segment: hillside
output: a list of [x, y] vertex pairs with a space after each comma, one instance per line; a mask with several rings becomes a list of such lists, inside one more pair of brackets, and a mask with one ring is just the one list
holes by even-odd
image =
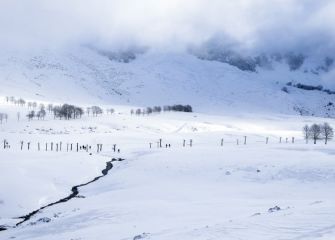
[[[329, 82], [332, 73], [331, 62], [324, 66], [326, 59], [306, 57], [298, 68], [293, 69], [289, 61], [272, 61], [270, 67], [261, 64], [255, 65], [252, 72], [235, 65], [249, 59], [217, 55], [210, 57], [202, 57], [187, 53], [167, 53], [148, 51], [135, 54], [124, 54], [103, 52], [87, 47], [78, 47], [64, 50], [45, 50], [22, 52], [3, 52], [0, 57], [0, 80], [1, 84], [0, 95], [21, 97], [27, 99], [42, 101], [67, 102], [85, 104], [97, 103], [102, 104], [134, 105], [143, 107], [157, 105], [180, 103], [192, 105], [195, 111], [211, 113], [244, 112], [267, 112], [324, 116], [335, 116], [335, 110], [332, 104], [335, 100], [335, 95], [330, 93], [335, 89]], [[328, 92], [316, 90], [307, 90], [295, 87], [298, 83], [313, 86], [322, 85]]]

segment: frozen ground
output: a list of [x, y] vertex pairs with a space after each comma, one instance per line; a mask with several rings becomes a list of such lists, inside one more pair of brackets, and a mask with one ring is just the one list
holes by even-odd
[[[320, 85], [334, 91], [330, 78], [332, 72], [312, 73], [311, 69], [317, 68], [319, 63], [308, 58], [298, 71], [290, 71], [284, 63], [277, 62], [271, 70], [259, 69], [255, 72], [246, 72], [224, 63], [204, 61], [188, 54], [147, 52], [129, 63], [113, 61], [91, 49], [79, 47], [62, 51], [42, 49], [35, 53], [2, 51], [0, 58], [0, 111], [9, 114], [9, 119], [0, 124], [0, 224], [9, 229], [0, 233], [0, 239], [81, 239], [129, 239], [182, 240], [237, 239], [248, 240], [335, 239], [335, 176], [334, 143], [305, 144], [301, 131], [302, 125], [327, 122], [335, 127], [334, 119], [297, 115], [334, 116], [334, 95], [319, 91], [308, 91], [285, 85], [289, 82], [315, 86]], [[55, 120], [49, 115], [43, 120], [28, 121], [25, 116], [29, 109], [4, 102], [4, 96], [13, 96], [29, 101], [76, 104], [85, 107], [97, 104], [106, 108], [113, 107], [116, 111], [113, 115], [105, 114], [99, 117], [85, 116], [76, 120]], [[98, 176], [112, 158], [125, 158], [123, 162], [113, 162], [113, 167], [106, 176], [79, 189], [79, 197], [44, 209], [19, 226], [14, 228], [20, 217], [69, 195], [73, 186], [86, 183]], [[164, 113], [147, 116], [133, 116], [129, 114], [131, 106], [143, 107], [176, 103], [191, 104], [196, 113]], [[76, 143], [93, 146], [91, 150], [75, 152]], [[62, 151], [55, 152], [55, 144], [62, 142]], [[9, 142], [11, 149], [3, 149], [4, 138]], [[103, 152], [96, 153], [97, 144], [103, 144]], [[157, 148], [158, 139], [163, 140], [163, 148]], [[68, 144], [73, 144], [73, 151], [66, 151]], [[121, 153], [112, 151], [114, 143]], [[54, 151], [50, 151], [50, 142], [54, 142]], [[188, 146], [190, 138], [194, 146]], [[246, 135], [248, 144], [243, 144]], [[171, 148], [165, 148], [166, 144], [171, 144]], [[17, 122], [18, 111], [21, 117]], [[41, 152], [37, 149], [40, 142]], [[185, 139], [187, 146], [182, 146]], [[24, 147], [20, 149], [21, 140]]]
[[[325, 122], [323, 118], [293, 116], [288, 115], [234, 114], [219, 116], [194, 113], [165, 113], [149, 116], [130, 116], [128, 107], [114, 106], [116, 113], [95, 118], [86, 116], [82, 119], [66, 121], [54, 120], [50, 117], [43, 121], [28, 121], [24, 119], [17, 122], [14, 117], [17, 111], [22, 111], [22, 115], [27, 110], [2, 103], [1, 109], [14, 116], [6, 123], [0, 125], [1, 138], [8, 139], [12, 149], [0, 150], [0, 225], [13, 226], [18, 220], [13, 218], [23, 215], [69, 194], [72, 186], [88, 181], [98, 175], [112, 157], [123, 157], [125, 161], [115, 163], [108, 175], [80, 190], [81, 197], [45, 209], [20, 226], [0, 232], [0, 239], [127, 239], [184, 240], [193, 239], [253, 239], [257, 240], [300, 239], [331, 240], [335, 238], [335, 159], [334, 142], [326, 146], [321, 141], [317, 145], [305, 144], [301, 136], [301, 127], [305, 124]], [[61, 142], [65, 144], [78, 142], [92, 145], [92, 151], [68, 152], [37, 151], [37, 142]], [[31, 143], [32, 150], [20, 149], [20, 140]], [[183, 139], [193, 139], [193, 146], [182, 147]], [[103, 152], [98, 154], [95, 150], [97, 143], [103, 143]], [[111, 150], [114, 143], [121, 149], [121, 153], [115, 153]], [[163, 138], [163, 148], [156, 147], [159, 138]], [[246, 145], [242, 144], [244, 135], [248, 136]], [[269, 144], [265, 144], [265, 138], [269, 136]], [[291, 143], [291, 137], [295, 137], [295, 144]], [[327, 119], [332, 126], [335, 120]], [[165, 144], [171, 144], [171, 148], [165, 148]], [[220, 146], [221, 137], [225, 142]], [[148, 148], [151, 141], [153, 148]], [[280, 145], [279, 136], [283, 139]]]

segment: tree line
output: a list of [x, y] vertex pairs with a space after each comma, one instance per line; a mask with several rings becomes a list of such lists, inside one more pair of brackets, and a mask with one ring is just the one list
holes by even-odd
[[134, 114], [137, 115], [142, 115], [155, 113], [159, 113], [163, 111], [165, 112], [169, 111], [186, 112], [193, 112], [193, 110], [191, 106], [189, 105], [184, 105], [179, 104], [175, 105], [167, 105], [163, 106], [163, 108], [160, 106], [148, 107], [143, 109], [139, 108], [135, 110], [133, 109], [132, 108], [130, 112], [132, 116]]
[[[78, 106], [67, 104], [68, 103], [58, 106], [53, 106], [52, 104], [48, 104], [47, 107], [48, 112], [53, 114], [55, 120], [56, 119], [67, 119], [65, 120], [73, 119], [77, 119], [82, 117], [85, 113], [84, 109]], [[37, 117], [39, 119], [44, 119], [44, 118], [46, 114], [45, 106], [42, 104], [40, 105], [40, 109], [37, 113], [33, 110], [29, 112], [27, 116], [29, 120], [34, 119], [32, 118]], [[101, 107], [97, 106], [86, 107], [86, 113], [89, 117], [91, 115], [96, 117], [102, 114], [103, 114], [103, 110]], [[113, 114], [115, 110], [111, 108], [107, 109], [107, 113]]]
[[[53, 114], [54, 118], [63, 119], [74, 119], [81, 118], [86, 112], [87, 116], [91, 115], [96, 117], [103, 114], [103, 110], [100, 106], [95, 106], [87, 107], [85, 110], [81, 107], [66, 103], [61, 105], [54, 105], [50, 103], [46, 105], [42, 103], [38, 104], [37, 102], [28, 102], [21, 98], [16, 98], [13, 96], [6, 96], [5, 99], [7, 103], [11, 103], [23, 107], [27, 106], [29, 110], [26, 116], [29, 121], [34, 119], [43, 120], [47, 113]], [[8, 115], [4, 113], [0, 113], [0, 123], [8, 119]], [[107, 114], [112, 114], [116, 111], [112, 108], [106, 109]], [[21, 117], [21, 113], [17, 111], [17, 120], [19, 121]]]

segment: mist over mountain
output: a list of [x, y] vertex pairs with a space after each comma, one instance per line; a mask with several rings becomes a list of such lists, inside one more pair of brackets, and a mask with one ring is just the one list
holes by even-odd
[[183, 51], [191, 46], [198, 46], [211, 41], [216, 41], [227, 49], [242, 52], [254, 53], [293, 52], [308, 55], [322, 55], [334, 51], [335, 28], [333, 24], [334, 20], [335, 3], [330, 0], [313, 1], [309, 0], [303, 1], [295, 0], [273, 1], [259, 0], [247, 1], [243, 0], [231, 1], [214, 0], [210, 2], [202, 0], [163, 0], [159, 1], [149, 0], [140, 1], [128, 0], [89, 0], [84, 3], [78, 0], [64, 1], [66, 0], [52, 1], [35, 0], [25, 1], [2, 0], [0, 4], [0, 28], [2, 37], [0, 41], [1, 48], [16, 48], [31, 49], [45, 47], [60, 48], [73, 45], [88, 44], [109, 50], [126, 50], [132, 46], [152, 48], [167, 51]]
[[[255, 52], [239, 50], [222, 44], [222, 42], [216, 41], [209, 41], [201, 46], [193, 47], [188, 51], [203, 60], [217, 61], [229, 64], [238, 68], [243, 71], [249, 71], [256, 72], [258, 68], [264, 68], [269, 70], [273, 69], [275, 63], [286, 63], [291, 71], [295, 71], [300, 69], [308, 58], [318, 62], [314, 69], [309, 69], [318, 75], [320, 71], [327, 72], [331, 70], [334, 61], [332, 52], [315, 55], [309, 51], [298, 50], [294, 51], [293, 50], [279, 51], [263, 51]], [[307, 71], [308, 69], [303, 69]]]

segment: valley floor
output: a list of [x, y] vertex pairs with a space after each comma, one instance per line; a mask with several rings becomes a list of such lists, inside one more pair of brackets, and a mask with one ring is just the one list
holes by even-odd
[[[334, 142], [325, 145], [320, 141], [317, 145], [305, 144], [300, 130], [304, 124], [321, 123], [327, 119], [320, 118], [285, 116], [214, 116], [198, 114], [168, 113], [149, 116], [130, 116], [127, 109], [121, 109], [115, 115], [106, 115], [96, 118], [86, 116], [80, 120], [61, 121], [50, 118], [42, 121], [13, 120], [1, 125], [1, 138], [7, 139], [12, 148], [0, 150], [0, 225], [10, 226], [8, 230], [0, 232], [0, 239], [28, 239], [32, 240], [49, 239], [81, 239], [144, 239], [167, 240], [252, 239], [259, 240], [298, 239], [307, 240], [311, 239], [330, 240], [335, 238], [335, 157]], [[112, 157], [125, 158], [123, 162], [115, 162], [108, 175], [80, 189], [80, 197], [45, 209], [18, 227], [12, 228], [18, 221], [15, 217], [21, 216], [68, 195], [72, 186], [88, 181], [101, 174], [107, 163]], [[42, 144], [63, 141], [63, 152], [37, 150], [37, 142]], [[65, 152], [66, 143], [91, 144], [92, 150]], [[104, 145], [101, 153], [96, 153], [96, 146], [99, 142]], [[189, 145], [189, 139], [193, 139], [193, 146], [183, 146], [184, 138]], [[157, 148], [157, 141], [162, 138], [163, 148]], [[27, 150], [26, 142], [31, 142], [31, 151]], [[24, 149], [20, 150], [20, 140], [24, 141]], [[120, 153], [112, 151], [115, 143]], [[246, 135], [248, 144], [243, 144]], [[328, 120], [332, 126], [335, 121]], [[270, 143], [265, 143], [267, 136]], [[295, 136], [295, 143], [290, 143]]]

